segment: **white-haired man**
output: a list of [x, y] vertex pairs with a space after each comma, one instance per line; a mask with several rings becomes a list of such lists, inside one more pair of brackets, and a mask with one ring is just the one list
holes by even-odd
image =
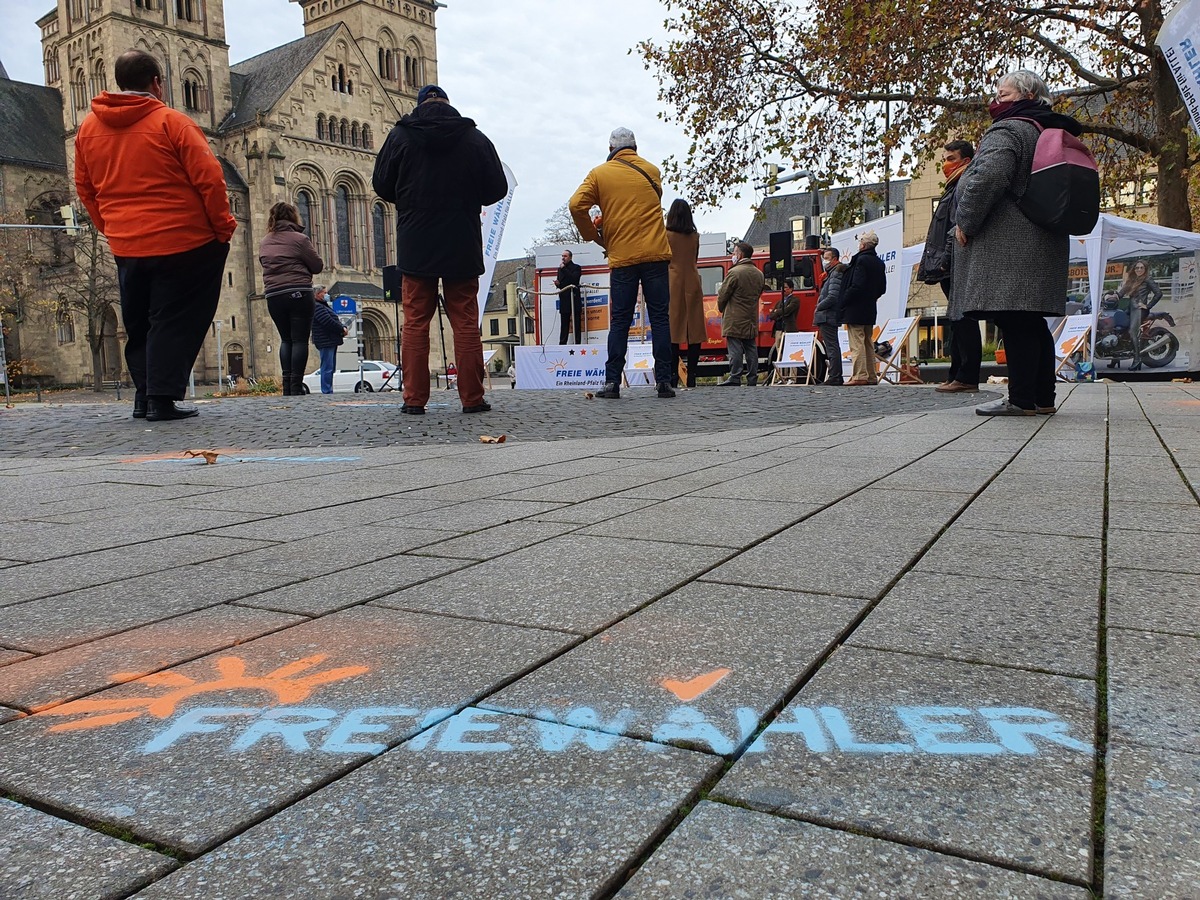
[[859, 252], [853, 256], [843, 277], [843, 284], [838, 302], [837, 322], [847, 328], [853, 363], [852, 377], [846, 382], [846, 386], [872, 385], [879, 384], [873, 342], [878, 300], [886, 291], [886, 266], [877, 254], [878, 236], [872, 229], [859, 235]]
[[[610, 136], [608, 161], [591, 170], [569, 202], [570, 212], [584, 240], [597, 242], [606, 249], [611, 269], [610, 289], [611, 309], [605, 384], [597, 396], [617, 400], [626, 357], [629, 332], [640, 283], [645, 300], [651, 329], [658, 397], [675, 397], [672, 387], [672, 348], [669, 321], [669, 262], [672, 254], [667, 239], [661, 203], [661, 176], [657, 167], [637, 155], [636, 139], [630, 129], [618, 128]], [[601, 208], [602, 224], [599, 230], [589, 215], [593, 205]]]

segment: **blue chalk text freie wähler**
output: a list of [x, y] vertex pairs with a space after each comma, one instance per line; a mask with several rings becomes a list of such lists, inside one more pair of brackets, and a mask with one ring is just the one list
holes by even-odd
[[[385, 735], [394, 731], [393, 744], [406, 734], [414, 735], [401, 745], [401, 750], [485, 754], [507, 752], [522, 744], [551, 754], [577, 748], [600, 752], [613, 748], [636, 716], [628, 709], [606, 719], [591, 708], [579, 707], [564, 714], [534, 709], [532, 718], [495, 710], [435, 708], [424, 711], [405, 706], [360, 707], [344, 712], [324, 707], [280, 706], [265, 709], [250, 707], [197, 707], [177, 715], [141, 749], [144, 754], [155, 754], [206, 735], [224, 733], [231, 753], [242, 753], [261, 745], [301, 752], [378, 755], [389, 748]], [[768, 752], [773, 746], [802, 744], [808, 752], [877, 755], [923, 754], [958, 756], [1035, 756], [1050, 750], [1092, 753], [1093, 747], [1071, 736], [1069, 724], [1053, 712], [1027, 707], [912, 706], [887, 708], [895, 720], [887, 741], [854, 724], [855, 716], [837, 707], [790, 707], [761, 732], [745, 752], [752, 754]], [[746, 707], [735, 710], [737, 737], [730, 736], [696, 708], [680, 705], [650, 731], [655, 743], [641, 744], [649, 752], [659, 752], [669, 743], [707, 748], [719, 754], [730, 755], [758, 730], [760, 715]], [[871, 717], [875, 729], [881, 727], [876, 716]]]

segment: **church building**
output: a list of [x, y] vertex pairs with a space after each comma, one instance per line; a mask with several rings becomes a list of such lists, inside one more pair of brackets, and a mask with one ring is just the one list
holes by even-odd
[[[164, 73], [165, 102], [196, 120], [224, 168], [231, 210], [238, 223], [227, 264], [217, 320], [194, 368], [198, 380], [214, 382], [219, 374], [279, 376], [278, 337], [266, 309], [257, 252], [271, 204], [284, 199], [295, 204], [326, 269], [315, 281], [359, 301], [364, 358], [394, 360], [399, 320], [382, 293], [382, 267], [395, 263], [394, 210], [373, 194], [371, 178], [376, 152], [395, 121], [414, 108], [419, 87], [437, 80], [435, 17], [444, 5], [436, 0], [297, 0], [306, 36], [231, 66], [225, 36], [223, 0], [58, 0], [58, 7], [39, 19], [46, 86], [11, 81], [0, 67], [0, 221], [60, 223], [59, 209], [70, 202], [82, 214], [73, 186], [73, 139], [94, 95], [115, 88], [112, 63], [127, 48], [143, 49], [157, 58]], [[93, 362], [85, 314], [64, 308], [47, 315], [43, 312], [9, 318], [9, 359], [18, 354], [63, 383], [90, 381]], [[124, 373], [118, 304], [105, 318], [100, 353], [106, 382]], [[434, 328], [430, 363], [439, 367], [443, 351]], [[36, 237], [42, 247], [65, 241], [59, 233], [43, 232]]]

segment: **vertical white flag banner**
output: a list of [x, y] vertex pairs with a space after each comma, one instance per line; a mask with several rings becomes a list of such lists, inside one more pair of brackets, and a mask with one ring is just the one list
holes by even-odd
[[479, 325], [482, 327], [486, 302], [499, 253], [503, 233], [517, 182], [510, 168], [502, 163], [509, 190], [504, 198], [483, 210], [481, 223], [482, 231], [485, 269], [479, 283], [478, 303]]
[[1178, 84], [1181, 96], [1189, 113], [1194, 130], [1200, 135], [1200, 0], [1182, 0], [1165, 19], [1157, 37], [1157, 42]]

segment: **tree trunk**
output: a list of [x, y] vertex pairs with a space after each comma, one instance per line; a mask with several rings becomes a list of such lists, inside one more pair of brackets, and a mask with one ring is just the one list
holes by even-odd
[[93, 390], [101, 393], [104, 389], [104, 383], [103, 360], [101, 350], [98, 345], [91, 345], [93, 383]]

